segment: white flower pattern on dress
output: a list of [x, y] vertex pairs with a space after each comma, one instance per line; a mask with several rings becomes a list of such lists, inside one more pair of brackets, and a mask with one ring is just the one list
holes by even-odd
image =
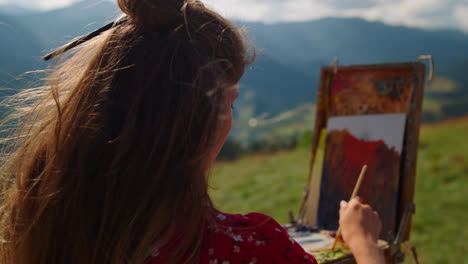
[[219, 220], [224, 221], [227, 219], [227, 216], [223, 214], [218, 214], [217, 217]]
[[236, 245], [234, 245], [233, 250], [233, 252], [238, 253], [240, 252], [240, 247]]
[[290, 242], [294, 244], [297, 242], [291, 237], [289, 237]]
[[[267, 216], [254, 213], [247, 216], [226, 214], [218, 212], [215, 215], [215, 223], [206, 225], [206, 242], [204, 245], [204, 250], [201, 254], [201, 263], [216, 264], [245, 263], [243, 264], [278, 263], [311, 264], [317, 264], [312, 256], [307, 255], [295, 240], [290, 237], [284, 228]], [[154, 262], [151, 264], [160, 264], [167, 263], [166, 258], [170, 257], [172, 251], [167, 251], [163, 249], [154, 248], [153, 252]]]
[[244, 241], [242, 237], [239, 235], [233, 235], [232, 237], [234, 241], [239, 242], [243, 242]]

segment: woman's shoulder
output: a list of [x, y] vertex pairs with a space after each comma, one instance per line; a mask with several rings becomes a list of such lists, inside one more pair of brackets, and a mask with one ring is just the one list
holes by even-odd
[[237, 214], [229, 214], [217, 211], [215, 213], [215, 222], [207, 227], [204, 244], [201, 256], [201, 263], [217, 263], [221, 264], [236, 263], [315, 263], [315, 260], [303, 250], [301, 246], [291, 238], [284, 228], [273, 219], [266, 215], [258, 213], [250, 213], [245, 215]]
[[[231, 237], [234, 235], [248, 235], [248, 237], [265, 239], [268, 238], [286, 238], [290, 241], [293, 242], [284, 228], [271, 217], [261, 213], [237, 214], [230, 214], [216, 211], [216, 222], [208, 226], [208, 236], [214, 236], [218, 238], [225, 237]], [[248, 243], [252, 240], [247, 239]]]

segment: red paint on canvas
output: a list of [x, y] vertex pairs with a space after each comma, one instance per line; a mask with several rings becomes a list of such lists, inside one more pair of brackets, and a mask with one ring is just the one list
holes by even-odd
[[352, 168], [356, 165], [361, 166], [364, 164], [371, 164], [377, 159], [377, 155], [376, 150], [379, 145], [385, 144], [383, 140], [373, 141], [368, 141], [361, 139], [356, 138], [352, 135], [348, 133], [345, 133], [343, 142], [342, 149], [346, 158], [344, 165], [345, 168]]
[[369, 141], [357, 138], [351, 134], [346, 130], [338, 131], [334, 130], [329, 132], [327, 139], [321, 188], [319, 207], [318, 220], [319, 226], [326, 229], [333, 229], [337, 228], [339, 205], [340, 200], [348, 200], [351, 195], [358, 178], [360, 171], [364, 165], [368, 165], [368, 169], [358, 195], [378, 211], [383, 220], [383, 232], [380, 237], [387, 240], [389, 234], [394, 236], [395, 226], [397, 197], [398, 192], [399, 174], [401, 155], [392, 147], [387, 146], [383, 140]]

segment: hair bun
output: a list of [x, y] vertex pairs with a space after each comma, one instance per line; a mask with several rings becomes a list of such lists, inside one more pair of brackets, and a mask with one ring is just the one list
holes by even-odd
[[178, 18], [182, 17], [181, 9], [187, 0], [117, 0], [119, 6], [121, 10], [129, 16], [134, 22], [143, 26], [159, 27], [163, 27], [175, 22]]

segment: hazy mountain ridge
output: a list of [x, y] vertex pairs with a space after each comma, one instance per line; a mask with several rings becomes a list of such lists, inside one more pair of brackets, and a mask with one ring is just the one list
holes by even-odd
[[253, 24], [244, 23], [251, 37], [256, 46], [285, 61], [296, 63], [318, 60], [329, 61], [336, 57], [345, 64], [372, 63], [415, 60], [418, 55], [432, 54], [441, 63], [450, 62], [458, 57], [464, 51], [468, 51], [468, 35], [454, 30], [426, 30], [397, 26], [391, 26], [378, 22], [371, 22], [357, 18], [327, 18], [308, 22], [265, 25], [257, 23]]
[[[468, 54], [468, 35], [454, 30], [442, 30], [428, 31], [419, 29], [386, 25], [378, 22], [370, 22], [360, 19], [327, 18], [308, 22], [276, 24], [247, 23], [239, 22], [246, 29], [259, 54], [257, 61], [246, 73], [241, 83], [241, 101], [246, 93], [255, 95], [249, 99], [252, 110], [252, 115], [257, 116], [267, 112], [271, 116], [296, 107], [301, 104], [314, 101], [320, 68], [337, 57], [342, 64], [373, 63], [403, 61], [414, 61], [421, 54], [432, 54], [435, 58], [437, 69], [442, 69], [441, 74], [457, 81], [458, 85], [456, 96], [468, 95], [468, 81], [463, 68], [468, 62], [468, 58], [462, 60], [459, 54]], [[1, 87], [11, 83], [8, 76], [14, 76], [26, 71], [39, 69], [45, 66], [39, 57], [77, 36], [91, 31], [107, 23], [119, 15], [118, 8], [112, 2], [87, 0], [68, 7], [46, 12], [25, 13], [21, 12], [14, 16], [1, 15], [3, 9], [0, 9], [0, 33], [3, 39], [7, 39], [0, 44], [0, 71]], [[462, 101], [456, 112], [467, 112]], [[438, 93], [428, 94], [437, 100]], [[445, 96], [454, 97], [446, 92]]]
[[0, 4], [0, 11], [2, 14], [11, 15], [15, 15], [31, 13], [38, 12], [34, 10], [22, 7], [12, 4], [6, 5], [8, 4]]
[[42, 44], [49, 50], [57, 47], [76, 37], [90, 32], [102, 26], [106, 23], [113, 21], [120, 13], [117, 8], [113, 3], [106, 1], [91, 1], [87, 1], [79, 2], [69, 7], [50, 11], [31, 14], [21, 15], [19, 17], [24, 25], [30, 28], [40, 36]]
[[43, 47], [37, 35], [27, 27], [22, 25], [17, 18], [0, 14], [0, 34], [1, 38], [0, 45], [0, 87], [9, 87], [16, 86], [11, 82], [15, 77], [27, 71], [40, 68], [44, 66], [39, 57], [41, 51]]

